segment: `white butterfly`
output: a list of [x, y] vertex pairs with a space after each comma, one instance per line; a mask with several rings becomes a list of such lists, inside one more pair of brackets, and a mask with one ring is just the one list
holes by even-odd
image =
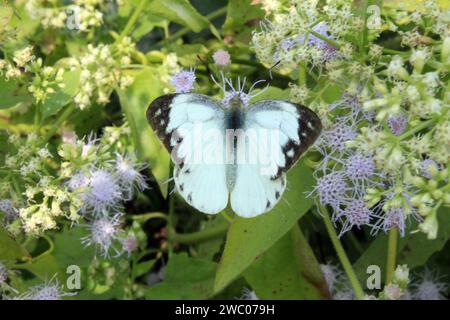
[[[215, 214], [226, 208], [230, 197], [231, 208], [241, 217], [253, 217], [266, 212], [273, 208], [280, 199], [286, 187], [285, 172], [293, 166], [303, 152], [315, 141], [321, 130], [321, 122], [317, 115], [306, 107], [280, 100], [263, 100], [245, 108], [241, 94], [231, 99], [228, 108], [208, 96], [192, 93], [176, 93], [162, 96], [153, 101], [147, 111], [147, 118], [155, 132], [169, 151], [175, 164], [174, 175], [176, 190], [191, 206], [204, 213]], [[239, 134], [229, 135], [230, 130]], [[264, 139], [271, 141], [264, 144]]]

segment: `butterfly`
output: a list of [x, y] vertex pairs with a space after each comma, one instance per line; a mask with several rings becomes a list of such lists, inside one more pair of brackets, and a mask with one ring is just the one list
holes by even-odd
[[206, 214], [215, 214], [226, 208], [229, 202], [233, 211], [239, 216], [249, 218], [269, 211], [277, 204], [286, 188], [286, 173], [317, 138], [321, 130], [321, 123], [319, 117], [307, 107], [281, 100], [263, 100], [249, 105], [242, 94], [234, 95], [226, 105], [202, 94], [192, 93], [175, 93], [161, 96], [151, 103], [147, 111], [147, 118], [154, 131], [170, 153], [175, 164], [173, 176], [177, 192], [193, 207]]

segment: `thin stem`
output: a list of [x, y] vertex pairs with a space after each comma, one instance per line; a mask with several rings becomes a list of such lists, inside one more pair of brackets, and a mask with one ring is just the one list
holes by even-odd
[[339, 43], [335, 42], [337, 41], [332, 40], [325, 36], [313, 30], [310, 30], [308, 31], [316, 37], [326, 42], [337, 49], [341, 48], [340, 47]]
[[66, 108], [64, 110], [59, 117], [55, 122], [48, 132], [47, 132], [42, 141], [42, 144], [45, 144], [58, 130], [61, 126], [67, 119], [75, 110], [76, 108], [74, 104], [72, 103]]
[[398, 241], [398, 230], [397, 228], [393, 228], [389, 230], [388, 237], [388, 250], [387, 254], [386, 273], [386, 279], [385, 283], [387, 284], [392, 282], [396, 266], [397, 251]]
[[141, 0], [130, 18], [127, 23], [125, 27], [122, 31], [119, 36], [116, 40], [115, 42], [116, 44], [120, 42], [125, 36], [127, 36], [132, 29], [138, 18], [144, 9], [146, 4], [148, 0]]
[[158, 218], [166, 220], [168, 220], [168, 216], [166, 214], [159, 212], [153, 212], [149, 213], [142, 214], [136, 215], [134, 215], [130, 217], [132, 220], [143, 221], [147, 221], [151, 219], [155, 219]]
[[437, 121], [437, 118], [433, 118], [423, 122], [410, 130], [404, 133], [398, 137], [399, 140], [403, 140], [407, 138], [408, 138], [421, 130], [426, 128], [432, 124]]
[[229, 226], [228, 224], [219, 226], [213, 227], [200, 231], [192, 233], [180, 234], [173, 234], [171, 240], [175, 242], [186, 244], [192, 244], [197, 243], [204, 242], [208, 240], [224, 236], [228, 230]]
[[359, 282], [351, 264], [339, 239], [333, 225], [328, 212], [324, 206], [320, 206], [320, 210], [323, 216], [325, 225], [333, 245], [337, 253], [339, 259], [348, 277], [354, 291], [355, 295], [358, 300], [364, 300], [364, 292]]

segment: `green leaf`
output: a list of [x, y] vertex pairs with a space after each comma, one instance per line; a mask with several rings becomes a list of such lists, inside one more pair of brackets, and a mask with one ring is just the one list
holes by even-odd
[[188, 27], [195, 32], [199, 32], [204, 29], [208, 27], [209, 23], [207, 19], [203, 16], [190, 4], [188, 0], [152, 0], [147, 7], [147, 11], [155, 15], [167, 18], [171, 21]]
[[129, 107], [139, 133], [139, 141], [143, 147], [144, 157], [148, 159], [154, 175], [160, 181], [164, 181], [168, 178], [169, 172], [168, 166], [169, 160], [169, 155], [149, 125], [146, 116], [146, 110], [152, 101], [162, 94], [163, 90], [160, 80], [161, 75], [158, 69], [154, 68], [147, 68], [137, 75], [134, 82], [125, 92]]
[[46, 281], [50, 280], [53, 276], [57, 275], [57, 278], [61, 281], [65, 281], [65, 274], [64, 269], [62, 269], [58, 261], [55, 257], [50, 254], [44, 256], [33, 261], [34, 262], [19, 265], [20, 267], [16, 266], [16, 268], [28, 270], [29, 271], [42, 280]]
[[231, 36], [237, 37], [240, 41], [244, 42], [248, 42], [250, 39], [252, 30], [259, 25], [259, 21], [264, 18], [264, 11], [262, 10], [260, 5], [251, 5], [252, 0], [229, 0], [228, 3], [226, 20], [222, 28], [226, 35]]
[[306, 198], [305, 193], [311, 190], [314, 180], [311, 171], [300, 161], [288, 174], [288, 187], [281, 201], [269, 212], [254, 218], [245, 218], [237, 217], [231, 225], [228, 233], [224, 251], [217, 272], [215, 282], [215, 291], [217, 292], [223, 289], [253, 263], [256, 258], [268, 249], [294, 226], [297, 221], [306, 213], [313, 204], [312, 198]]
[[[204, 242], [199, 243], [196, 248], [197, 250], [198, 257], [213, 260], [215, 255], [219, 253], [224, 241], [224, 236], [222, 237], [216, 237]], [[225, 218], [221, 215], [217, 215], [212, 218], [208, 220], [204, 224], [204, 228], [201, 230], [207, 230], [211, 228], [215, 228], [219, 227], [228, 226], [229, 222], [225, 220]]]
[[49, 95], [47, 99], [41, 106], [42, 117], [43, 119], [47, 118], [52, 115], [56, 114], [62, 108], [69, 103], [76, 93], [78, 89], [80, 80], [80, 70], [67, 71], [63, 76], [63, 82], [61, 82], [65, 85], [62, 89], [57, 86], [54, 87], [55, 92]]
[[87, 267], [91, 263], [94, 258], [95, 250], [93, 246], [86, 246], [81, 243], [81, 238], [88, 235], [89, 231], [86, 229], [78, 227], [74, 227], [59, 233], [54, 236], [54, 249], [52, 254], [59, 262], [62, 267], [66, 268], [70, 265], [77, 265], [80, 267]]
[[164, 281], [149, 288], [145, 295], [147, 299], [205, 299], [213, 296], [213, 286], [217, 263], [206, 260], [188, 257], [186, 253], [172, 255], [165, 270]]
[[137, 263], [135, 273], [134, 275], [136, 278], [141, 276], [145, 274], [150, 271], [150, 270], [154, 265], [156, 261], [156, 259], [150, 259], [152, 260], [145, 261], [138, 264]]
[[[425, 234], [421, 233], [408, 233], [404, 237], [399, 239], [398, 252], [398, 260], [397, 264], [407, 264], [410, 269], [425, 265], [429, 258], [435, 253], [441, 250], [450, 238], [450, 215], [447, 208], [441, 207], [438, 213], [439, 231], [436, 239], [432, 240], [428, 240]], [[383, 277], [386, 264], [387, 249], [388, 238], [386, 234], [380, 234], [354, 265], [355, 270], [362, 283], [366, 284], [367, 274], [367, 267], [371, 265], [376, 265], [381, 268]]]
[[0, 260], [11, 260], [29, 258], [30, 256], [26, 249], [16, 242], [6, 230], [0, 225]]
[[4, 78], [0, 76], [0, 98], [1, 96], [0, 105], [0, 109], [4, 109], [13, 107], [19, 103], [26, 102], [31, 102], [32, 100], [31, 96], [28, 93], [26, 87], [19, 84], [13, 79], [9, 79], [8, 81]]
[[286, 234], [252, 264], [244, 274], [245, 278], [260, 299], [322, 299], [329, 296], [326, 284], [318, 263], [309, 245], [297, 225], [290, 232]]

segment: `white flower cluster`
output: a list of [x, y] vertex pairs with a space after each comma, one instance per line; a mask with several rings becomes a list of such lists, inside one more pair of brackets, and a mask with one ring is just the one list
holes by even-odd
[[6, 60], [0, 59], [0, 75], [4, 74], [7, 81], [11, 79], [19, 80], [25, 78], [25, 74], [30, 72], [34, 75], [28, 86], [28, 90], [33, 96], [36, 103], [42, 103], [47, 99], [49, 95], [55, 92], [59, 88], [63, 88], [64, 86], [63, 79], [64, 69], [47, 66], [43, 67], [43, 62], [41, 58], [35, 59], [32, 46], [28, 46], [20, 50], [14, 51], [12, 62]]
[[[66, 28], [69, 30], [84, 32], [88, 32], [102, 25], [104, 16], [103, 11], [106, 11], [111, 4], [111, 0], [74, 0], [72, 4], [63, 4], [56, 2], [52, 7], [48, 6], [48, 1], [42, 0], [31, 0], [26, 3], [25, 8], [30, 17], [40, 20], [43, 27], [60, 29]], [[120, 1], [114, 1], [119, 5], [123, 2]]]
[[125, 74], [122, 69], [130, 64], [131, 60], [130, 55], [135, 46], [129, 37], [124, 37], [117, 46], [101, 44], [97, 46], [88, 45], [88, 51], [78, 59], [71, 59], [71, 68], [78, 68], [81, 70], [80, 81], [80, 89], [74, 98], [75, 104], [82, 110], [90, 106], [94, 99], [98, 104], [103, 105], [109, 102], [109, 97], [114, 87], [117, 86], [125, 88], [132, 84], [134, 78]]

